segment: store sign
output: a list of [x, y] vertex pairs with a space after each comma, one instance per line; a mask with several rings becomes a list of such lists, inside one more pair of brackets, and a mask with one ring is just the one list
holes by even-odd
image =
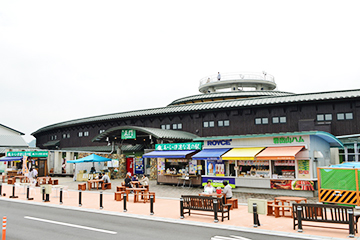
[[270, 180], [270, 184], [272, 189], [292, 190], [314, 191], [314, 183], [313, 181], [299, 180]]
[[23, 156], [34, 157], [48, 157], [48, 151], [13, 151], [11, 152], [7, 152], [7, 156], [10, 157], [19, 157]]
[[298, 143], [304, 143], [304, 139], [300, 136], [298, 137], [274, 137], [273, 139], [273, 143], [276, 144], [290, 144], [295, 142]]
[[130, 129], [123, 129], [121, 132], [121, 139], [135, 139], [136, 137], [136, 130]]
[[156, 144], [155, 147], [156, 150], [202, 150], [203, 143], [201, 142], [192, 142], [190, 143], [182, 143], [164, 144]]
[[207, 141], [207, 146], [227, 146], [231, 145], [232, 139], [227, 139], [229, 140], [211, 140]]
[[202, 177], [202, 186], [204, 186], [206, 185], [208, 180], [212, 181], [211, 182], [211, 185], [216, 188], [219, 187], [224, 188], [223, 182], [226, 181], [227, 181], [232, 188], [235, 188], [235, 178], [226, 178], [218, 177], [214, 178], [208, 177]]

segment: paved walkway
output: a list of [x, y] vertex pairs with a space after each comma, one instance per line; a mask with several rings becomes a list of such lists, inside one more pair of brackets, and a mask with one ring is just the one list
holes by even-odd
[[[12, 194], [12, 186], [4, 184], [2, 188], [7, 197], [0, 198], [0, 200], [23, 201], [30, 203], [44, 204], [51, 206], [70, 208], [76, 210], [87, 210], [103, 212], [105, 214], [116, 214], [131, 217], [145, 218], [160, 221], [167, 221], [175, 222], [179, 224], [198, 224], [213, 227], [218, 227], [232, 229], [238, 229], [244, 231], [264, 232], [272, 234], [285, 235], [296, 237], [308, 237], [308, 239], [339, 239], [348, 238], [348, 231], [345, 225], [338, 225], [334, 227], [344, 227], [344, 230], [303, 226], [304, 232], [300, 233], [293, 229], [293, 225], [292, 218], [286, 218], [284, 217], [276, 218], [269, 216], [260, 215], [261, 226], [257, 228], [253, 228], [253, 216], [249, 213], [246, 203], [248, 197], [266, 199], [273, 199], [273, 195], [249, 194], [236, 193], [235, 197], [239, 199], [239, 208], [231, 211], [230, 220], [224, 220], [224, 222], [214, 223], [212, 217], [197, 215], [185, 216], [185, 219], [180, 219], [180, 206], [179, 199], [181, 195], [196, 194], [202, 192], [202, 188], [196, 188], [180, 187], [165, 185], [157, 185], [155, 180], [150, 182], [150, 191], [155, 192], [156, 196], [156, 201], [154, 205], [154, 215], [150, 215], [150, 203], [133, 203], [133, 196], [130, 194], [130, 200], [127, 204], [127, 212], [123, 213], [123, 201], [114, 201], [114, 190], [123, 180], [112, 180], [112, 189], [103, 191], [103, 209], [100, 211], [100, 192], [95, 190], [82, 192], [82, 206], [79, 208], [79, 202], [77, 186], [79, 182], [75, 182], [72, 178], [54, 178], [59, 180], [59, 185], [65, 185], [69, 187], [69, 191], [64, 193], [63, 205], [59, 205], [59, 197], [56, 197], [56, 192], [53, 192], [50, 197], [50, 202], [42, 202], [42, 196], [40, 193], [40, 188], [30, 191], [30, 196], [35, 198], [33, 201], [26, 201], [26, 196], [23, 188], [17, 188], [16, 191], [18, 198], [14, 199], [7, 198]], [[318, 198], [311, 198], [308, 202], [316, 202]]]

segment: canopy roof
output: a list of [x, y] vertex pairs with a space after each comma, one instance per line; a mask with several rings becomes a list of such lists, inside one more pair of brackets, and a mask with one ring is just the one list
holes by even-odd
[[143, 157], [144, 158], [187, 158], [187, 154], [188, 155], [197, 151], [198, 150], [172, 150], [170, 151], [153, 151], [149, 153], [144, 154]]
[[295, 157], [298, 152], [304, 147], [302, 146], [290, 146], [288, 147], [269, 147], [267, 148], [256, 156], [256, 159], [259, 160], [295, 160]]
[[257, 154], [265, 148], [263, 147], [254, 147], [252, 148], [235, 148], [231, 150], [222, 156], [222, 159], [225, 160], [254, 160], [256, 154]]
[[105, 162], [113, 160], [108, 158], [103, 157], [93, 154], [92, 154], [86, 157], [75, 160], [70, 160], [66, 162], [69, 163], [75, 163], [92, 162]]
[[24, 158], [22, 156], [20, 157], [4, 157], [0, 158], [0, 161], [20, 161]]
[[230, 148], [221, 148], [217, 149], [205, 149], [196, 154], [192, 157], [192, 159], [197, 160], [220, 160], [221, 155], [222, 155], [226, 152], [230, 150]]

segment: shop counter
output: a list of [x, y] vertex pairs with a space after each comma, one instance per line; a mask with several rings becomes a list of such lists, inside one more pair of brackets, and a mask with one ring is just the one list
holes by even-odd
[[[165, 174], [163, 175], [158, 175], [157, 180], [158, 183], [170, 184], [177, 185], [178, 183], [178, 178], [184, 175], [178, 174]], [[189, 175], [189, 178], [191, 178], [191, 184], [195, 186], [200, 186], [202, 183], [201, 179], [202, 179], [200, 175]]]
[[236, 187], [242, 187], [259, 188], [270, 188], [270, 178], [249, 177], [237, 177], [239, 178], [235, 178], [235, 183]]

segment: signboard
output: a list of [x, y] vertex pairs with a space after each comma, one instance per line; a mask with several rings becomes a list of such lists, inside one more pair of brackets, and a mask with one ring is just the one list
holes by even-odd
[[7, 152], [7, 155], [5, 156], [12, 157], [19, 157], [23, 156], [32, 157], [48, 157], [48, 151], [14, 151], [10, 152]]
[[202, 186], [204, 186], [206, 185], [208, 180], [212, 181], [211, 182], [211, 185], [216, 188], [219, 187], [220, 187], [224, 188], [223, 181], [227, 181], [232, 188], [235, 188], [235, 178], [218, 177], [214, 178], [208, 177], [202, 177]]
[[299, 160], [297, 161], [298, 163], [298, 174], [297, 178], [304, 178], [309, 179], [310, 177], [310, 169], [309, 160]]
[[130, 129], [123, 129], [121, 132], [121, 139], [135, 139], [136, 137], [136, 130]]
[[225, 166], [224, 161], [220, 160], [211, 160], [207, 161], [207, 169], [208, 171], [207, 175], [212, 176], [225, 176]]
[[273, 143], [276, 144], [288, 144], [286, 143], [290, 144], [294, 142], [299, 143], [304, 143], [304, 139], [300, 136], [298, 137], [274, 137], [273, 139]]
[[136, 157], [135, 160], [135, 174], [144, 174], [144, 162], [143, 158], [139, 157]]
[[189, 143], [180, 143], [162, 144], [156, 144], [155, 147], [156, 150], [202, 150], [203, 143], [201, 142], [191, 142]]
[[303, 190], [314, 191], [314, 183], [313, 181], [295, 180], [270, 180], [271, 188], [274, 189], [293, 190]]

